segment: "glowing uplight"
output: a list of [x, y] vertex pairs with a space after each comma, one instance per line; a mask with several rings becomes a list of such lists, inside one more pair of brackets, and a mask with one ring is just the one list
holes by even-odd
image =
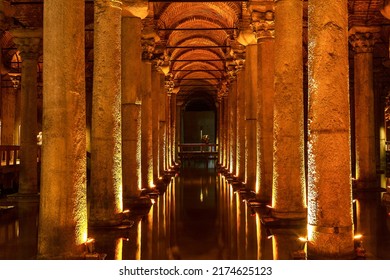
[[87, 252], [89, 253], [93, 253], [94, 251], [94, 247], [95, 239], [93, 238], [88, 238], [86, 242], [84, 243], [86, 247]]
[[151, 203], [154, 205], [156, 202], [157, 201], [153, 198], [151, 198]]
[[273, 233], [272, 235], [268, 235], [267, 238], [268, 239], [272, 239], [274, 237]]
[[302, 242], [308, 242], [308, 239], [304, 237], [299, 237], [298, 240]]
[[354, 237], [355, 240], [361, 239], [363, 236], [362, 234], [356, 234]]
[[129, 213], [130, 211], [131, 210], [127, 209], [122, 212], [124, 213]]

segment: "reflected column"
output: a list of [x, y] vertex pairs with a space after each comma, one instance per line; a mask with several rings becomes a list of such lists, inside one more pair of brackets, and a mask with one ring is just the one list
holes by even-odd
[[16, 29], [11, 31], [13, 38], [22, 58], [21, 83], [21, 121], [20, 144], [20, 162], [19, 185], [18, 193], [24, 195], [38, 195], [37, 164], [37, 135], [38, 131], [37, 124], [37, 69], [39, 52], [41, 45], [42, 29], [33, 30], [29, 29]]
[[303, 11], [302, 0], [277, 0], [275, 10], [275, 85], [274, 108], [274, 125], [273, 134], [274, 138], [273, 171], [273, 180], [272, 215], [277, 218], [288, 219], [306, 218], [306, 203], [305, 176], [303, 132], [304, 127], [303, 120], [303, 71], [302, 44], [302, 29]]
[[38, 244], [38, 258], [47, 259], [59, 259], [80, 258], [85, 248], [84, 243], [87, 239], [86, 165], [86, 120], [85, 85], [84, 0], [69, 0], [67, 1], [45, 1], [44, 10], [43, 43], [44, 47], [43, 84], [43, 120], [42, 167], [39, 215]]
[[379, 40], [380, 34], [380, 27], [353, 26], [349, 31], [349, 39], [354, 51], [354, 88], [355, 110], [355, 126], [356, 166], [356, 186], [358, 189], [365, 188], [371, 188], [376, 187], [376, 160], [375, 137], [374, 102], [373, 73], [373, 54], [374, 44]]
[[[350, 145], [349, 90], [348, 41], [348, 18], [347, 1], [329, 0], [325, 6], [322, 0], [310, 0], [309, 5], [309, 37], [308, 72], [309, 86], [308, 123], [308, 257], [329, 259], [350, 258], [354, 254], [353, 233], [352, 195], [350, 161], [351, 157]], [[332, 18], [332, 26], [329, 25], [329, 18]]]

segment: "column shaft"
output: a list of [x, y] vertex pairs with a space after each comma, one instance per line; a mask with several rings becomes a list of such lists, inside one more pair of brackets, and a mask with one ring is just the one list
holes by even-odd
[[232, 84], [232, 88], [230, 94], [231, 105], [230, 112], [230, 132], [231, 130], [230, 137], [230, 170], [229, 170], [232, 175], [235, 175], [236, 168], [237, 144], [237, 81], [235, 80]]
[[275, 90], [274, 85], [274, 39], [268, 39], [260, 42], [259, 45], [259, 73], [258, 120], [258, 155], [257, 184], [258, 188], [256, 191], [258, 194], [258, 198], [262, 201], [271, 201], [272, 193], [273, 167], [273, 111]]
[[141, 130], [142, 134], [141, 155], [141, 165], [142, 173], [141, 171], [142, 181], [142, 188], [149, 188], [153, 187], [154, 182], [153, 173], [153, 135], [152, 131], [153, 127], [152, 118], [152, 82], [151, 78], [152, 74], [152, 66], [151, 62], [147, 62], [143, 61], [141, 69], [141, 74], [143, 78], [142, 83], [142, 97]]
[[20, 151], [19, 194], [38, 194], [37, 169], [37, 83], [37, 67], [42, 30], [28, 30], [18, 29], [11, 32], [14, 37], [14, 41], [18, 48], [22, 59], [21, 90], [21, 116]]
[[157, 70], [153, 70], [152, 73], [152, 109], [151, 107], [152, 113], [152, 135], [153, 157], [153, 173], [154, 181], [156, 182], [159, 176], [159, 120], [160, 102], [159, 98], [160, 92], [159, 93], [160, 87], [160, 80], [161, 74]]
[[351, 156], [350, 147], [350, 133], [348, 75], [348, 20], [347, 1], [329, 0], [325, 6], [322, 0], [310, 0], [309, 5], [309, 38], [308, 71], [309, 87], [308, 124], [308, 252], [309, 258], [347, 258], [352, 256], [354, 250], [353, 237], [352, 198], [350, 160]]
[[306, 218], [305, 172], [304, 166], [303, 119], [303, 76], [302, 39], [302, 23], [303, 11], [302, 0], [281, 0], [276, 2], [275, 15], [275, 87], [274, 110], [274, 151], [273, 158], [274, 162], [273, 179], [273, 215], [278, 218]]
[[68, 0], [66, 1], [45, 1], [44, 10], [43, 43], [44, 47], [43, 84], [43, 124], [42, 163], [38, 239], [38, 258], [52, 259], [69, 258], [80, 258], [82, 253], [85, 248], [84, 243], [87, 238], [87, 210], [86, 187], [86, 114], [85, 79], [84, 6], [84, 0]]
[[246, 183], [248, 188], [254, 191], [258, 188], [256, 187], [257, 155], [257, 110], [258, 106], [257, 102], [258, 88], [258, 44], [253, 44], [246, 47], [246, 59], [245, 76], [246, 80], [245, 87], [245, 142], [246, 150], [245, 148], [246, 160]]
[[173, 167], [176, 161], [176, 154], [177, 150], [176, 143], [176, 94], [173, 93], [171, 96], [171, 102], [170, 106], [171, 110], [171, 153], [172, 153], [171, 157], [172, 161], [171, 164]]
[[122, 103], [121, 107], [122, 123], [122, 166], [123, 198], [133, 198], [139, 196], [141, 187], [141, 75], [140, 67], [142, 62], [141, 57], [141, 30], [142, 26], [141, 19], [136, 17], [122, 17], [122, 46], [126, 46], [122, 48]]
[[167, 144], [166, 135], [166, 96], [164, 88], [164, 80], [162, 77], [160, 80], [160, 89], [158, 97], [160, 103], [159, 116], [159, 169], [160, 175], [161, 177], [166, 169], [167, 171], [166, 160], [166, 155], [167, 157], [166, 148], [166, 142]]
[[121, 143], [121, 33], [121, 2], [114, 0], [99, 0], [94, 2], [95, 6], [94, 39], [94, 65], [93, 88], [92, 126], [91, 145], [91, 193], [90, 224], [94, 226], [105, 226], [116, 225], [120, 223], [120, 215], [118, 215], [122, 210], [122, 176]]
[[237, 80], [238, 89], [237, 94], [237, 123], [238, 127], [237, 150], [237, 172], [236, 174], [243, 183], [245, 180], [245, 171], [246, 167], [245, 152], [246, 151], [245, 146], [245, 90], [244, 92], [245, 86], [245, 69], [244, 69], [238, 73]]

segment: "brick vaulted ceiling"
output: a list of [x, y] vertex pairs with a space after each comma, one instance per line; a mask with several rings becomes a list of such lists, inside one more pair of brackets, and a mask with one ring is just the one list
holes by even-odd
[[[152, 19], [154, 28], [160, 39], [159, 45], [165, 50], [165, 55], [170, 61], [170, 75], [181, 94], [199, 91], [211, 93], [219, 92], [226, 79], [228, 66], [227, 61], [241, 23], [243, 9], [249, 2], [236, 2], [149, 2], [150, 13], [148, 19]], [[2, 18], [0, 44], [2, 49], [5, 68], [9, 68], [12, 57], [16, 50], [8, 29], [16, 27], [42, 27], [43, 15], [43, 5], [45, 0], [2, 0], [5, 17]], [[388, 42], [390, 21], [379, 12], [385, 0], [348, 0], [350, 26], [355, 25], [382, 25], [382, 48], [379, 52], [382, 59], [388, 59]], [[86, 0], [86, 11], [85, 16], [87, 69], [92, 70], [93, 56], [93, 0]], [[307, 0], [304, 0], [304, 16], [307, 15]], [[307, 39], [303, 38], [304, 44]]]

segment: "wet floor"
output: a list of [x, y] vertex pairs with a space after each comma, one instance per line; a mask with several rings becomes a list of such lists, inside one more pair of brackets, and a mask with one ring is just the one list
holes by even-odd
[[[215, 173], [214, 169], [192, 168], [181, 171], [180, 176], [173, 178], [164, 194], [154, 198], [154, 203], [148, 214], [133, 216], [134, 224], [132, 228], [127, 230], [89, 230], [89, 236], [96, 240], [95, 247], [97, 252], [106, 254], [106, 259], [183, 259], [200, 260], [215, 259], [221, 260], [238, 259], [294, 259], [302, 257], [306, 245], [297, 238], [307, 235], [304, 225], [287, 229], [279, 228], [267, 228], [260, 222], [264, 212], [250, 207], [239, 193], [233, 191], [233, 187], [220, 175]], [[0, 210], [0, 259], [32, 259], [36, 257], [37, 247], [38, 203], [30, 201], [18, 202], [10, 201], [3, 198], [0, 202], [2, 206], [13, 206], [13, 208]], [[383, 259], [390, 260], [390, 217], [386, 209], [380, 202], [380, 193], [363, 193], [356, 196], [354, 205], [355, 219], [355, 232], [363, 235], [363, 243], [367, 259]]]

